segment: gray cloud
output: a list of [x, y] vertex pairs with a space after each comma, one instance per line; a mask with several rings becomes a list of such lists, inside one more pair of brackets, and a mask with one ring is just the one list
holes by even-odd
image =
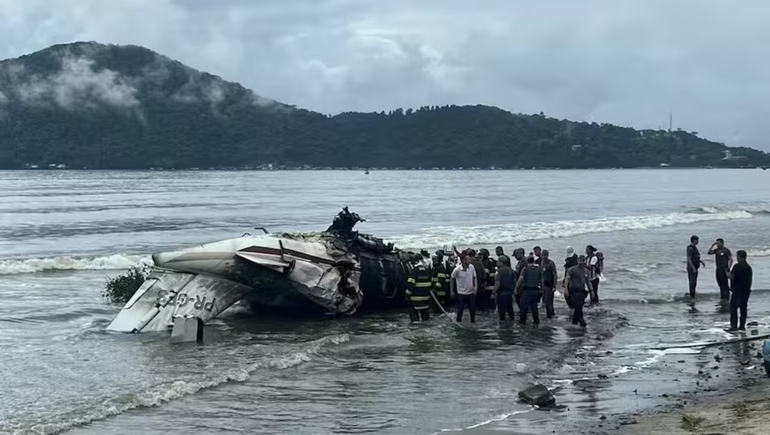
[[51, 103], [68, 110], [83, 108], [93, 108], [105, 106], [123, 109], [129, 109], [139, 107], [139, 102], [136, 97], [137, 89], [129, 84], [117, 72], [107, 69], [94, 72], [92, 60], [82, 57], [73, 57], [65, 54], [61, 59], [61, 69], [58, 73], [45, 77], [35, 74], [19, 84], [15, 90], [20, 100], [25, 104], [40, 105], [47, 105]]
[[[725, 143], [770, 149], [765, 139], [770, 133], [766, 120], [770, 114], [770, 62], [764, 54], [764, 42], [770, 40], [770, 3], [759, 0], [744, 0], [739, 6], [718, 0], [601, 0], [529, 2], [505, 0], [422, 0], [227, 0], [214, 2], [201, 0], [58, 0], [0, 0], [0, 57], [14, 57], [58, 43], [80, 40], [143, 45], [194, 67], [240, 83], [271, 99], [327, 113], [351, 110], [372, 111], [445, 104], [492, 104], [514, 112], [535, 113], [542, 111], [551, 116], [648, 128], [667, 127], [669, 110], [673, 112], [675, 126]], [[218, 91], [212, 88], [205, 97], [216, 102]]]

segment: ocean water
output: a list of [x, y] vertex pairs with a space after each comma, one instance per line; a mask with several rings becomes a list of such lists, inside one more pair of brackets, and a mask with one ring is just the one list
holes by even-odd
[[[348, 433], [421, 434], [514, 430], [518, 433], [561, 432], [610, 413], [649, 409], [661, 393], [691, 388], [682, 373], [698, 370], [699, 365], [671, 368], [697, 349], [653, 350], [660, 343], [682, 344], [726, 338], [728, 315], [718, 300], [713, 261], [705, 254], [711, 241], [722, 236], [731, 250], [746, 249], [756, 277], [748, 314], [764, 328], [770, 320], [770, 231], [770, 172], [758, 170], [599, 170], [591, 171], [375, 171], [368, 175], [356, 172], [180, 172], [32, 171], [0, 172], [0, 434], [145, 434], [182, 433], [194, 434], [259, 433], [331, 434]], [[301, 320], [256, 316], [244, 309], [208, 325], [205, 345], [172, 345], [165, 334], [114, 334], [104, 330], [121, 307], [107, 303], [100, 294], [106, 279], [136, 264], [149, 263], [152, 253], [241, 235], [263, 225], [272, 231], [322, 231], [345, 204], [368, 220], [357, 228], [409, 248], [468, 247], [544, 247], [560, 265], [567, 245], [581, 251], [589, 242], [604, 252], [607, 281], [601, 288], [602, 303], [587, 310], [588, 329], [572, 328], [565, 303], [557, 298], [557, 318], [537, 327], [499, 324], [494, 313], [482, 314], [478, 324], [459, 329], [436, 315], [428, 324], [410, 325], [406, 313], [395, 312], [321, 320]], [[545, 413], [516, 402], [517, 391], [535, 381], [553, 387], [564, 409]], [[699, 234], [706, 269], [701, 271], [698, 299], [686, 299], [685, 249], [692, 234]], [[524, 374], [516, 371], [519, 362], [527, 365]]]

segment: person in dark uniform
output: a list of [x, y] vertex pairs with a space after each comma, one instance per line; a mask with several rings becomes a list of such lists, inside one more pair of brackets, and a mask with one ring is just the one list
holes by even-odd
[[414, 258], [414, 266], [407, 281], [407, 287], [406, 294], [409, 302], [411, 322], [415, 322], [419, 320], [426, 321], [430, 319], [430, 300], [432, 299], [430, 294], [433, 283], [432, 277], [430, 271], [425, 267], [420, 254]]
[[474, 296], [475, 309], [479, 310], [483, 310], [483, 306], [478, 306], [481, 299], [479, 295], [486, 291], [486, 274], [484, 264], [481, 259], [481, 255], [476, 253], [478, 252], [470, 248], [467, 253], [470, 260], [471, 266], [475, 269], [477, 282], [477, 290]]
[[699, 238], [697, 235], [691, 236], [691, 244], [687, 246], [686, 255], [689, 290], [690, 297], [694, 298], [696, 294], [697, 281], [698, 277], [698, 270], [702, 265], [705, 269], [705, 264], [701, 260], [700, 253], [697, 247], [699, 242]]
[[500, 255], [497, 261], [497, 273], [495, 277], [494, 296], [496, 301], [498, 314], [501, 321], [505, 319], [507, 313], [512, 321], [515, 319], [513, 304], [513, 293], [515, 284], [514, 277], [514, 272], [510, 264], [510, 259], [504, 255]]
[[[525, 250], [522, 248], [516, 248], [513, 252], [514, 259], [516, 260], [512, 268], [514, 272], [514, 278], [515, 282], [518, 282], [521, 272], [526, 266], [527, 262], [525, 255]], [[514, 295], [514, 299], [516, 304], [520, 309], [520, 304], [521, 294], [517, 292]]]
[[578, 265], [570, 268], [567, 273], [566, 280], [565, 295], [571, 302], [574, 309], [572, 321], [572, 324], [578, 324], [582, 327], [586, 326], [583, 313], [583, 307], [587, 296], [592, 289], [589, 274], [590, 272], [586, 265], [586, 257], [581, 254], [578, 258]]
[[[443, 260], [443, 255], [438, 255], [438, 251], [433, 258], [432, 276], [434, 293], [438, 301], [445, 307], [450, 305], [450, 284], [449, 273], [448, 273]], [[435, 301], [431, 301], [435, 313], [441, 313], [442, 311], [438, 304], [435, 303]]]
[[504, 250], [505, 249], [501, 246], [497, 246], [495, 249], [496, 256], [498, 257], [503, 256], [505, 255]]
[[[564, 270], [565, 274], [562, 283], [562, 288], [566, 290], [567, 273], [569, 269], [573, 267], [578, 265], [578, 255], [574, 251], [574, 249], [570, 246], [568, 246], [566, 252], [567, 250], [567, 255], [565, 259], [564, 266]], [[572, 302], [565, 291], [564, 296], [565, 300], [569, 308], [572, 309], [573, 307]]]
[[714, 244], [710, 248], [707, 254], [715, 256], [716, 276], [716, 280], [720, 290], [720, 298], [725, 301], [730, 299], [730, 290], [728, 278], [728, 274], [732, 267], [733, 263], [732, 255], [729, 249], [724, 246], [724, 239], [718, 238]]
[[[730, 332], [738, 330], [745, 331], [747, 315], [747, 305], [751, 290], [753, 275], [753, 271], [747, 260], [747, 252], [740, 249], [737, 253], [737, 263], [733, 266], [729, 276], [731, 283], [730, 316]], [[740, 309], [740, 324], [738, 324], [738, 312]]]
[[558, 277], [557, 266], [553, 261], [549, 259], [549, 254], [548, 250], [542, 250], [540, 260], [540, 266], [542, 270], [543, 278], [542, 288], [543, 300], [546, 310], [547, 319], [552, 319], [555, 313], [554, 306], [554, 298], [555, 286], [558, 281]]
[[492, 294], [494, 293], [495, 283], [495, 277], [497, 266], [496, 261], [491, 258], [488, 250], [482, 247], [479, 251], [480, 258], [484, 268], [484, 288], [480, 287], [477, 296], [477, 307], [482, 310], [490, 310], [494, 309], [494, 300]]
[[516, 293], [521, 294], [520, 305], [520, 315], [519, 324], [526, 324], [527, 315], [531, 310], [534, 325], [539, 324], [539, 310], [538, 303], [541, 296], [542, 272], [540, 266], [536, 265], [533, 257], [527, 257], [527, 265], [521, 271], [516, 288]]

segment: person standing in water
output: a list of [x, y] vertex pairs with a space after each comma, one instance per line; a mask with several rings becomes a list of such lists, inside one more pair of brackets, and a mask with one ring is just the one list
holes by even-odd
[[505, 321], [505, 319], [507, 313], [512, 321], [515, 319], [513, 305], [513, 292], [515, 283], [514, 278], [514, 272], [510, 264], [510, 259], [504, 255], [500, 255], [497, 261], [497, 273], [495, 277], [494, 295], [496, 302], [500, 321]]
[[451, 274], [450, 278], [452, 293], [457, 294], [456, 307], [457, 312], [455, 320], [459, 323], [462, 321], [463, 313], [467, 306], [470, 316], [470, 322], [475, 324], [475, 298], [477, 290], [478, 281], [476, 275], [476, 270], [470, 263], [470, 257], [467, 255], [461, 255], [461, 264], [456, 267]]
[[[569, 270], [571, 268], [578, 265], [578, 255], [574, 251], [574, 249], [570, 246], [568, 246], [566, 252], [566, 256], [564, 264], [564, 270], [565, 274], [562, 283], [562, 288], [566, 289], [567, 273]], [[572, 303], [566, 292], [564, 293], [565, 300], [569, 308], [571, 309], [573, 308]]]
[[[747, 315], [747, 305], [751, 290], [753, 275], [753, 271], [747, 260], [747, 252], [740, 249], [737, 253], [737, 264], [735, 264], [729, 274], [731, 282], [730, 317], [730, 327], [729, 332], [740, 330], [745, 331]], [[738, 324], [738, 312], [740, 309], [740, 324]]]
[[600, 280], [598, 274], [598, 263], [599, 259], [596, 255], [597, 249], [591, 245], [586, 246], [586, 264], [589, 274], [589, 279], [592, 289], [589, 291], [591, 304], [598, 303], [598, 289]]
[[582, 327], [586, 327], [586, 323], [584, 319], [583, 308], [587, 296], [592, 289], [591, 282], [589, 278], [589, 271], [586, 265], [586, 257], [582, 255], [578, 257], [578, 265], [572, 267], [568, 270], [566, 278], [565, 296], [570, 299], [574, 309], [572, 321], [573, 325], [578, 324]]
[[549, 251], [544, 249], [541, 253], [541, 261], [540, 266], [542, 270], [543, 279], [542, 286], [543, 301], [546, 309], [546, 315], [548, 319], [552, 319], [555, 313], [554, 308], [554, 298], [555, 286], [558, 281], [558, 274], [556, 265], [553, 261], [549, 259]]
[[534, 263], [534, 257], [527, 257], [527, 265], [522, 270], [517, 282], [516, 293], [521, 294], [520, 303], [520, 315], [519, 324], [526, 324], [527, 315], [531, 310], [534, 325], [539, 325], [539, 310], [538, 303], [541, 296], [542, 275], [542, 271], [540, 267]]
[[705, 264], [701, 260], [700, 253], [697, 247], [700, 238], [696, 235], [690, 237], [691, 243], [686, 250], [687, 271], [688, 275], [689, 291], [690, 298], [694, 298], [696, 295], [696, 291], [698, 275], [698, 270], [702, 265], [705, 269]]
[[728, 274], [733, 264], [732, 254], [729, 249], [724, 246], [724, 241], [722, 238], [718, 238], [710, 248], [707, 254], [715, 256], [716, 274], [716, 280], [720, 290], [720, 298], [725, 301], [730, 298], [730, 291], [728, 279]]

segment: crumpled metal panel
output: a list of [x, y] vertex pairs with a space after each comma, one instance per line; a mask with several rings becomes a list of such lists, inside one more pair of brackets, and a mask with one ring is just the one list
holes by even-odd
[[243, 298], [253, 290], [249, 287], [227, 280], [201, 275], [168, 271], [153, 271], [144, 284], [108, 327], [107, 330], [123, 332], [154, 331], [167, 331], [173, 324], [173, 316], [196, 316], [206, 323]]
[[343, 278], [337, 268], [321, 264], [298, 261], [288, 277], [292, 282], [295, 289], [313, 302], [323, 307], [330, 313], [353, 314], [362, 301], [362, 296], [355, 281], [347, 283], [352, 289], [350, 295], [343, 294], [339, 289], [340, 282]]

